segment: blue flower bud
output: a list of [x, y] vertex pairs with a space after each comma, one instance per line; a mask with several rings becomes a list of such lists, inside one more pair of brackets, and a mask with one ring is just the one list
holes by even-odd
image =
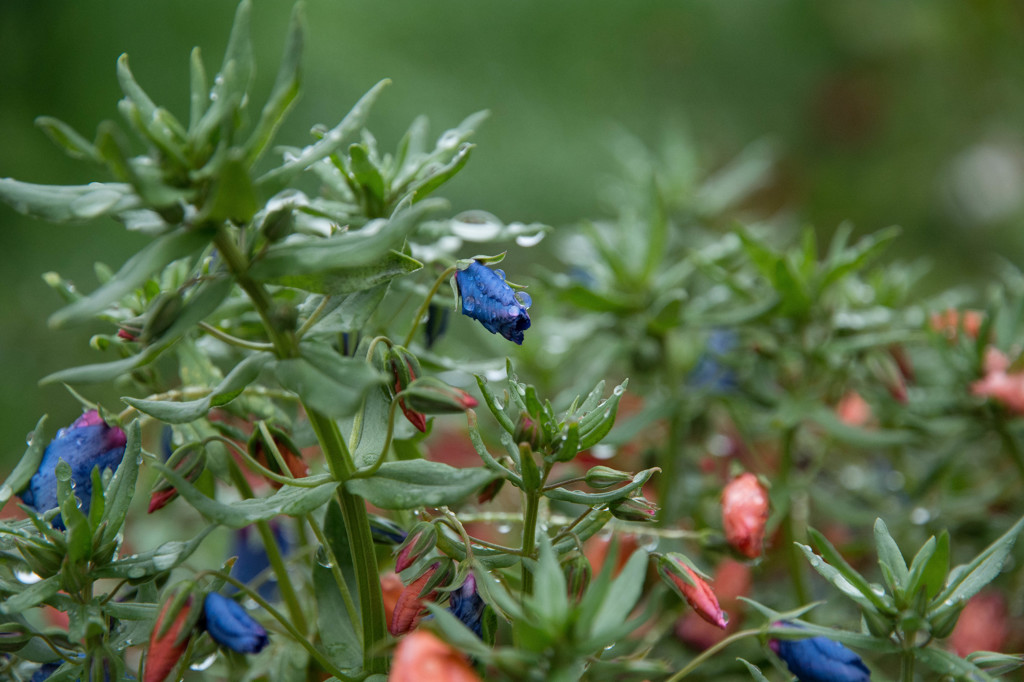
[[[88, 514], [91, 501], [92, 487], [91, 473], [94, 468], [113, 469], [119, 465], [125, 452], [126, 437], [122, 428], [107, 426], [96, 410], [84, 414], [69, 427], [59, 430], [56, 436], [46, 448], [38, 470], [31, 479], [27, 488], [18, 493], [25, 504], [42, 513], [58, 506], [56, 468], [61, 459], [71, 466], [74, 492], [84, 513]], [[58, 515], [52, 521], [54, 528], [64, 529], [63, 521]]]
[[501, 270], [495, 271], [475, 260], [464, 270], [458, 271], [455, 276], [462, 303], [462, 313], [481, 322], [488, 331], [500, 334], [507, 339], [521, 345], [524, 338], [524, 331], [529, 328], [531, 323], [527, 310], [530, 298], [521, 292], [518, 296], [505, 281]]
[[206, 596], [203, 606], [205, 628], [215, 642], [231, 650], [242, 653], [259, 653], [269, 642], [269, 636], [266, 630], [254, 619], [246, 611], [243, 607], [233, 600], [213, 591]]
[[449, 607], [450, 612], [478, 636], [482, 638], [482, 620], [485, 604], [476, 589], [476, 581], [473, 574], [468, 574], [461, 587], [451, 593]]
[[795, 674], [799, 682], [869, 682], [870, 672], [858, 655], [843, 645], [825, 637], [820, 636], [805, 639], [793, 640], [772, 640], [770, 645], [773, 650], [786, 664], [791, 673]]
[[735, 331], [717, 329], [712, 331], [707, 341], [704, 353], [700, 357], [687, 378], [687, 384], [693, 388], [706, 390], [715, 393], [724, 393], [733, 390], [737, 387], [737, 380], [734, 370], [721, 362], [737, 347], [738, 340]]

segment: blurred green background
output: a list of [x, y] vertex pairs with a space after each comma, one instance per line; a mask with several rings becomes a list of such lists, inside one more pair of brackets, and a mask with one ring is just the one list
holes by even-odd
[[[707, 170], [714, 170], [755, 140], [773, 141], [779, 157], [758, 208], [830, 231], [843, 219], [868, 232], [896, 222], [907, 229], [898, 249], [900, 256], [933, 259], [931, 286], [984, 281], [1002, 258], [1017, 260], [1024, 251], [1024, 4], [1017, 2], [766, 2], [593, 0], [589, 2], [394, 0], [385, 3], [313, 0], [307, 6], [309, 24], [304, 93], [277, 141], [304, 145], [312, 123], [335, 123], [364, 91], [384, 76], [394, 79], [369, 120], [384, 149], [391, 149], [415, 114], [428, 114], [437, 133], [479, 108], [492, 110], [469, 166], [445, 191], [456, 209], [483, 208], [506, 220], [541, 221], [558, 227], [603, 212], [602, 188], [617, 166], [609, 142], [624, 130], [655, 148], [671, 133], [687, 133]], [[38, 114], [60, 117], [90, 138], [100, 120], [117, 117], [116, 58], [127, 51], [135, 75], [156, 101], [187, 117], [188, 50], [199, 44], [211, 73], [219, 66], [234, 11], [233, 0], [113, 0], [72, 3], [49, 1], [0, 3], [0, 176], [36, 182], [77, 184], [96, 179], [96, 169], [64, 157], [32, 124]], [[39, 276], [56, 269], [88, 291], [95, 285], [91, 264], [98, 259], [116, 267], [144, 241], [111, 222], [56, 227], [25, 219], [0, 205], [0, 293], [0, 352], [6, 382], [0, 396], [0, 463], [21, 455], [22, 437], [46, 411], [61, 425], [78, 413], [78, 406], [61, 387], [37, 388], [37, 379], [59, 368], [100, 359], [87, 346], [90, 329], [48, 330], [45, 320], [61, 303]], [[260, 103], [270, 88], [283, 44], [291, 3], [255, 0], [253, 31], [259, 67], [254, 97]]]

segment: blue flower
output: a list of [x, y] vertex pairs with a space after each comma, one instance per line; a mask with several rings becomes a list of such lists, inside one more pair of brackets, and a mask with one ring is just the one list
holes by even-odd
[[[91, 472], [94, 468], [113, 469], [119, 465], [125, 452], [126, 437], [123, 430], [106, 424], [95, 409], [84, 414], [70, 426], [59, 431], [46, 449], [39, 467], [26, 488], [19, 493], [22, 500], [38, 512], [43, 513], [58, 506], [56, 468], [61, 459], [71, 466], [74, 492], [84, 513], [88, 514], [91, 502], [92, 484]], [[60, 529], [65, 527], [59, 515], [52, 520], [53, 527]]]
[[736, 375], [732, 368], [721, 363], [737, 345], [737, 336], [735, 332], [727, 330], [716, 329], [711, 332], [707, 341], [704, 353], [700, 357], [686, 379], [688, 384], [692, 388], [708, 390], [713, 393], [720, 393], [727, 392], [736, 388]]
[[465, 270], [458, 271], [455, 276], [462, 303], [462, 313], [481, 322], [487, 331], [500, 334], [507, 339], [521, 345], [524, 338], [524, 331], [529, 328], [531, 323], [527, 309], [530, 304], [529, 297], [521, 292], [517, 295], [504, 280], [504, 273], [500, 270], [492, 270], [474, 259]]
[[461, 587], [451, 593], [449, 607], [450, 612], [478, 636], [482, 638], [482, 620], [485, 604], [476, 590], [476, 581], [473, 574], [468, 574]]
[[374, 543], [393, 546], [402, 544], [405, 540], [407, 536], [406, 531], [394, 522], [386, 518], [375, 515], [370, 515], [369, 520], [372, 539]]
[[791, 673], [795, 674], [799, 682], [869, 682], [870, 672], [858, 655], [843, 645], [825, 637], [820, 636], [798, 640], [772, 640], [770, 645], [773, 650], [786, 664]]
[[259, 653], [269, 642], [269, 636], [266, 630], [254, 619], [246, 611], [243, 607], [233, 600], [213, 591], [206, 596], [203, 606], [203, 613], [206, 629], [215, 642], [231, 650], [242, 653]]
[[[261, 537], [250, 525], [234, 531], [231, 552], [231, 556], [237, 556], [237, 560], [231, 569], [231, 576], [243, 583], [248, 584], [269, 569], [271, 564]], [[276, 597], [277, 586], [274, 574], [256, 588], [259, 595], [270, 602]], [[282, 555], [287, 555], [290, 548], [290, 543], [278, 524], [271, 522], [271, 530]]]

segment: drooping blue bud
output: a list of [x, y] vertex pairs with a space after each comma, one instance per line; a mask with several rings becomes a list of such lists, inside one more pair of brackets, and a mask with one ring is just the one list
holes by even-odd
[[[231, 570], [231, 576], [248, 585], [272, 566], [261, 536], [253, 526], [245, 526], [233, 532], [230, 554], [238, 557]], [[280, 525], [272, 521], [270, 525], [272, 534], [282, 556], [287, 556], [290, 549], [290, 543]], [[260, 596], [269, 601], [275, 599], [277, 594], [276, 576], [272, 575], [269, 579], [262, 582], [256, 589]]]
[[795, 640], [772, 640], [769, 647], [785, 662], [788, 668], [797, 678], [799, 682], [870, 682], [870, 672], [859, 656], [840, 643], [825, 637], [821, 636]]
[[479, 321], [489, 331], [521, 345], [524, 339], [524, 333], [530, 326], [531, 322], [527, 309], [530, 304], [529, 297], [521, 292], [517, 295], [505, 281], [502, 272], [493, 270], [475, 260], [464, 270], [458, 271], [455, 276], [462, 303], [462, 313]]
[[212, 638], [220, 645], [240, 653], [259, 653], [269, 642], [269, 636], [266, 630], [254, 619], [246, 611], [242, 606], [233, 600], [213, 591], [206, 596], [203, 606], [205, 628]]
[[476, 579], [471, 572], [466, 578], [461, 587], [451, 593], [449, 607], [450, 612], [478, 636], [482, 638], [482, 620], [485, 604], [476, 589]]
[[[84, 513], [88, 514], [91, 502], [92, 486], [91, 471], [98, 466], [101, 470], [117, 468], [125, 452], [126, 436], [123, 430], [106, 424], [95, 409], [84, 414], [68, 427], [60, 430], [45, 451], [39, 467], [26, 488], [19, 493], [22, 500], [38, 512], [43, 513], [58, 506], [56, 468], [61, 459], [71, 466], [74, 492]], [[59, 515], [52, 520], [54, 528], [63, 529], [64, 525]]]

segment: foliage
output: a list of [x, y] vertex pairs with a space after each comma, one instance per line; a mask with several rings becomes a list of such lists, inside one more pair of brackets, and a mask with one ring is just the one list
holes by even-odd
[[[632, 151], [618, 196], [618, 217], [559, 232], [558, 265], [528, 275], [538, 306], [490, 264], [505, 245], [537, 246], [549, 231], [542, 225], [507, 224], [482, 211], [448, 217], [446, 203], [432, 195], [467, 164], [479, 113], [428, 143], [425, 119], [416, 119], [393, 153], [384, 153], [364, 124], [386, 81], [374, 86], [335, 127], [314, 126], [310, 144], [269, 150], [300, 90], [304, 11], [297, 5], [275, 87], [258, 113], [251, 110], [250, 2], [242, 0], [220, 71], [210, 80], [198, 50], [192, 53], [189, 121], [180, 121], [148, 96], [121, 57], [119, 111], [135, 141], [111, 121], [100, 124], [93, 142], [54, 118], [39, 121], [61, 149], [103, 168], [113, 180], [69, 187], [0, 180], [0, 197], [21, 213], [61, 223], [111, 217], [151, 240], [116, 272], [97, 267], [100, 286], [87, 295], [53, 272], [46, 279], [68, 304], [50, 319], [52, 326], [105, 325], [89, 342], [106, 360], [50, 375], [124, 440], [116, 472], [105, 461], [84, 478], [62, 460], [40, 421], [21, 461], [0, 489], [0, 504], [21, 496], [21, 517], [0, 524], [3, 671], [18, 679], [52, 671], [51, 679], [131, 675], [152, 681], [193, 668], [232, 678], [379, 680], [389, 670], [391, 645], [413, 627], [431, 628], [490, 680], [682, 679], [692, 672], [766, 680], [760, 666], [782, 667], [766, 640], [827, 637], [863, 654], [877, 675], [912, 680], [919, 666], [960, 679], [986, 679], [1020, 664], [1018, 657], [987, 651], [963, 658], [944, 647], [968, 601], [990, 583], [1003, 583], [1020, 529], [1021, 429], [1020, 315], [1024, 277], [1011, 271], [983, 311], [928, 318], [947, 301], [914, 302], [914, 267], [876, 264], [896, 229], [855, 240], [842, 226], [823, 250], [809, 228], [791, 245], [775, 224], [737, 223], [736, 209], [760, 185], [768, 149], [756, 148], [713, 176], [673, 172], [642, 151]], [[703, 567], [737, 562], [756, 587], [733, 594], [731, 627], [688, 654], [668, 632], [693, 645], [672, 588], [718, 628], [726, 622]], [[231, 531], [260, 537], [268, 568], [254, 578], [209, 552], [208, 536]], [[808, 564], [852, 603], [816, 608]], [[40, 466], [51, 466], [57, 509], [24, 492]], [[720, 507], [721, 492], [743, 470], [755, 501]], [[121, 411], [88, 400], [92, 386], [108, 381], [124, 392]], [[504, 359], [472, 320], [522, 346]], [[877, 513], [873, 533], [879, 573], [863, 565], [863, 535]], [[746, 605], [765, 617], [762, 626], [736, 631]], [[141, 516], [135, 493], [149, 489], [151, 517]], [[721, 528], [742, 520], [742, 546]], [[899, 546], [923, 543], [909, 565]], [[734, 643], [746, 659], [715, 655]], [[162, 523], [174, 539], [145, 536]], [[69, 614], [66, 627], [46, 622], [56, 612]], [[394, 601], [381, 586], [398, 584]]]

